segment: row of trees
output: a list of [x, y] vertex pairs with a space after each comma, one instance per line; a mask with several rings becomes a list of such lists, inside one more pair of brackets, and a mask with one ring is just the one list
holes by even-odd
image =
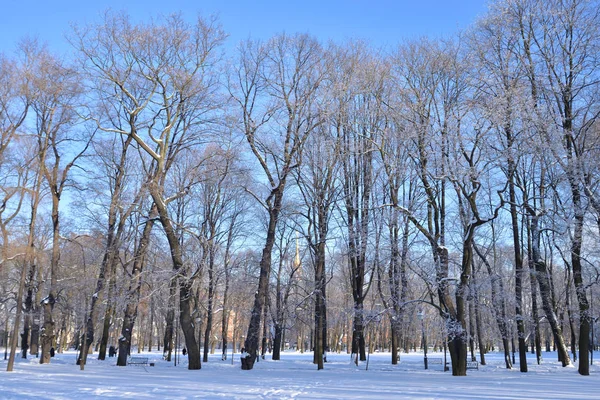
[[70, 333], [78, 337], [81, 368], [96, 342], [101, 360], [111, 339], [118, 336], [118, 365], [126, 365], [135, 331], [149, 331], [148, 340], [161, 334], [166, 358], [170, 359], [175, 329], [181, 328], [191, 369], [198, 369], [218, 337], [225, 358], [229, 342], [243, 339], [248, 356], [242, 367], [249, 370], [271, 337], [274, 360], [293, 331], [300, 343], [310, 336], [317, 368], [324, 368], [325, 352], [347, 339], [355, 360], [366, 360], [367, 341], [386, 343], [396, 364], [400, 348], [415, 346], [415, 312], [423, 309], [440, 328], [451, 355], [453, 375], [465, 375], [468, 349], [477, 338], [481, 363], [490, 344], [501, 343], [507, 368], [512, 368], [509, 346], [517, 338], [520, 370], [526, 372], [527, 340], [532, 341], [541, 362], [542, 336], [553, 341], [564, 367], [572, 362], [564, 338], [568, 338], [582, 375], [589, 374], [590, 329], [595, 321], [589, 296], [598, 278], [597, 255], [600, 220], [598, 145], [600, 19], [597, 1], [504, 0], [492, 4], [489, 13], [458, 37], [445, 40], [421, 39], [402, 43], [392, 52], [376, 51], [360, 41], [324, 46], [310, 35], [279, 35], [265, 42], [251, 40], [241, 43], [233, 56], [224, 54], [221, 46], [226, 37], [216, 20], [187, 21], [179, 14], [136, 25], [123, 14], [107, 13], [98, 25], [74, 26], [69, 39], [74, 55], [59, 58], [34, 40], [22, 40], [15, 55], [0, 59], [0, 148], [2, 200], [0, 207], [2, 310], [7, 322], [13, 320], [9, 371], [13, 366], [20, 334], [22, 355], [41, 353], [40, 362], [50, 363], [50, 349], [66, 347]]

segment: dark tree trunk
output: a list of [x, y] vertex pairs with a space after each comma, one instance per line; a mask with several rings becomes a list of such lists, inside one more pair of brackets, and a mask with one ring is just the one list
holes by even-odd
[[[524, 272], [523, 268], [522, 251], [519, 233], [518, 216], [516, 194], [514, 182], [514, 177], [516, 169], [514, 160], [509, 157], [508, 164], [508, 174], [509, 194], [511, 221], [513, 240], [513, 247], [515, 262], [515, 315], [517, 328], [520, 368], [520, 372], [527, 372], [528, 370], [526, 357], [527, 353], [525, 326], [524, 322], [522, 294], [523, 290], [523, 278]], [[509, 151], [512, 151], [512, 146], [513, 140], [510, 128], [506, 129], [507, 140], [509, 144]]]
[[472, 297], [468, 300], [469, 314], [469, 349], [471, 357], [471, 361], [476, 361], [475, 350], [475, 317], [474, 302]]
[[23, 331], [20, 336], [21, 336], [21, 358], [26, 359], [29, 348], [28, 341], [29, 343], [30, 329], [30, 317], [25, 313], [23, 324]]
[[569, 325], [570, 335], [570, 341], [571, 347], [572, 359], [575, 363], [577, 360], [577, 353], [575, 327], [574, 317], [571, 308], [571, 286], [572, 282], [571, 275], [571, 265], [568, 263], [566, 263], [565, 273], [566, 275], [565, 306], [567, 312], [567, 316]]
[[537, 280], [540, 288], [540, 295], [542, 302], [542, 307], [545, 313], [553, 334], [559, 357], [563, 367], [567, 366], [571, 364], [570, 358], [565, 344], [561, 328], [552, 304], [552, 290], [546, 264], [541, 258], [539, 251], [540, 234], [538, 226], [538, 217], [533, 210], [530, 210], [531, 231], [532, 239], [532, 250], [533, 262], [535, 267]]
[[193, 370], [201, 369], [201, 363], [200, 350], [196, 341], [195, 330], [191, 311], [192, 295], [191, 281], [182, 279], [179, 284], [180, 294], [180, 298], [179, 302], [180, 308], [180, 324], [184, 335], [188, 356], [188, 369]]
[[366, 352], [365, 348], [364, 327], [363, 306], [362, 302], [354, 302], [354, 315], [352, 329], [352, 343], [351, 354], [356, 356], [356, 362], [361, 361], [366, 361]]
[[486, 365], [485, 356], [485, 348], [483, 336], [483, 331], [481, 327], [481, 318], [480, 313], [481, 313], [479, 296], [478, 277], [475, 271], [472, 278], [473, 296], [473, 300], [475, 319], [476, 332], [477, 336], [480, 356], [480, 365]]
[[[578, 372], [582, 375], [589, 375], [589, 357], [590, 343], [589, 339], [590, 331], [590, 324], [589, 303], [586, 294], [586, 288], [583, 281], [581, 258], [583, 228], [584, 218], [583, 213], [576, 213], [575, 220], [574, 234], [571, 249], [571, 261], [573, 272], [573, 277], [579, 308], [580, 319], [579, 342], [579, 352], [580, 358]], [[573, 203], [576, 203], [576, 208], [581, 206], [578, 199]]]
[[[94, 341], [94, 328], [97, 318], [99, 301], [101, 300], [106, 283], [107, 278], [112, 278], [112, 273], [116, 271], [116, 266], [119, 243], [123, 232], [128, 215], [134, 210], [133, 206], [128, 207], [119, 220], [119, 212], [122, 193], [123, 180], [125, 179], [126, 170], [127, 152], [133, 139], [130, 135], [124, 140], [118, 164], [115, 166], [114, 185], [112, 188], [112, 194], [108, 212], [107, 236], [105, 249], [96, 284], [96, 289], [91, 299], [90, 308], [86, 325], [86, 342], [84, 347], [86, 352]], [[98, 359], [104, 360], [106, 355], [106, 346], [109, 339], [102, 336]], [[108, 298], [107, 301], [110, 305], [113, 298]], [[103, 324], [103, 336], [106, 328]], [[107, 318], [107, 314], [105, 314], [104, 321], [106, 322]], [[108, 314], [109, 320], [112, 315]]]
[[175, 305], [177, 285], [177, 278], [172, 278], [169, 288], [169, 292], [168, 305], [167, 312], [165, 316], [165, 327], [163, 341], [163, 356], [167, 361], [171, 361], [172, 354], [173, 348], [174, 324], [175, 316]]
[[221, 324], [222, 353], [222, 360], [226, 360], [227, 358], [228, 337], [229, 319], [230, 313], [228, 309], [229, 282], [229, 276], [228, 267], [226, 264], [225, 269], [225, 286], [223, 292], [223, 308]]
[[208, 362], [208, 357], [210, 340], [213, 322], [213, 306], [215, 294], [214, 269], [215, 267], [214, 244], [211, 240], [208, 245], [209, 249], [208, 272], [208, 297], [206, 325], [205, 327], [203, 349], [203, 362]]
[[[466, 376], [467, 350], [467, 341], [464, 334], [456, 333], [453, 335], [448, 336], [448, 349], [451, 357], [452, 369], [452, 376]], [[461, 325], [459, 321], [450, 319], [451, 326], [456, 326]], [[464, 326], [461, 332], [465, 331]]]
[[105, 360], [106, 356], [107, 346], [110, 334], [110, 330], [115, 310], [115, 299], [114, 299], [116, 291], [116, 272], [117, 263], [113, 261], [109, 274], [110, 274], [107, 300], [107, 304], [104, 315], [102, 329], [102, 333], [100, 341], [100, 345], [98, 355], [98, 360]]
[[534, 332], [534, 344], [537, 364], [540, 365], [542, 358], [542, 351], [541, 336], [539, 322], [538, 302], [537, 300], [538, 286], [536, 280], [536, 274], [533, 260], [531, 236], [531, 227], [529, 223], [527, 223], [528, 251], [528, 258], [531, 293], [533, 326]]
[[121, 335], [118, 342], [118, 353], [117, 366], [125, 366], [127, 363], [127, 358], [131, 351], [131, 341], [135, 322], [137, 315], [139, 301], [142, 283], [142, 272], [152, 229], [154, 225], [156, 211], [153, 206], [149, 218], [145, 223], [143, 231], [136, 250], [127, 297], [127, 302], [124, 313], [121, 331]]
[[275, 360], [280, 360], [280, 354], [282, 345], [283, 333], [283, 329], [281, 325], [276, 322], [274, 324], [274, 333], [273, 348], [273, 352], [272, 359]]
[[282, 203], [285, 184], [285, 180], [283, 180], [273, 193], [273, 205], [269, 211], [269, 220], [265, 245], [263, 249], [260, 264], [260, 271], [258, 289], [255, 294], [254, 303], [252, 308], [250, 320], [244, 345], [246, 351], [249, 355], [249, 359], [245, 369], [252, 370], [257, 354], [259, 345], [260, 323], [263, 309], [267, 297], [271, 267], [272, 252], [275, 241], [276, 228]]
[[262, 336], [261, 345], [261, 357], [264, 361], [265, 358], [267, 345], [268, 325], [268, 300], [267, 300], [263, 310]]
[[[36, 269], [36, 264], [32, 262], [29, 267], [29, 271], [27, 281], [27, 293], [24, 304], [25, 308], [23, 327], [23, 331], [21, 345], [22, 358], [27, 358], [27, 353], [31, 346], [31, 355], [37, 355], [37, 344], [34, 350], [30, 344], [29, 340], [31, 337], [31, 343], [33, 346], [33, 314], [35, 313], [34, 296], [35, 277]], [[39, 325], [38, 327], [38, 333], [39, 331]]]
[[53, 314], [54, 306], [56, 302], [57, 279], [58, 269], [60, 258], [60, 226], [59, 211], [60, 193], [54, 185], [51, 185], [53, 194], [52, 197], [52, 224], [53, 228], [52, 251], [50, 265], [50, 289], [47, 297], [42, 300], [42, 308], [44, 317], [43, 330], [41, 334], [41, 350], [40, 364], [50, 363], [50, 349], [52, 348], [55, 337], [55, 324]]
[[[315, 247], [315, 304], [314, 345], [314, 354], [313, 363], [317, 364], [317, 369], [320, 370], [324, 368], [324, 359], [326, 352], [326, 316], [325, 293], [326, 288], [325, 269], [325, 258], [326, 246], [325, 248], [326, 227], [321, 226], [318, 243]], [[326, 223], [320, 218], [320, 224]]]

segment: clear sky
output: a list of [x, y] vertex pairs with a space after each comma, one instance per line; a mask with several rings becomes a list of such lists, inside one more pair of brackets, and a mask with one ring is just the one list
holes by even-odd
[[181, 12], [192, 20], [197, 13], [205, 15], [217, 14], [224, 29], [229, 35], [228, 44], [233, 45], [249, 37], [266, 39], [277, 33], [307, 32], [323, 40], [342, 41], [349, 38], [362, 38], [377, 46], [393, 46], [403, 39], [424, 36], [449, 35], [461, 28], [465, 28], [487, 9], [487, 0], [280, 0], [61, 0], [1, 0], [2, 20], [0, 24], [0, 52], [11, 52], [19, 38], [28, 35], [36, 35], [47, 42], [53, 50], [65, 50], [67, 45], [64, 36], [72, 22], [83, 23], [97, 21], [100, 14], [107, 9], [127, 11], [134, 19], [143, 19], [162, 14]]

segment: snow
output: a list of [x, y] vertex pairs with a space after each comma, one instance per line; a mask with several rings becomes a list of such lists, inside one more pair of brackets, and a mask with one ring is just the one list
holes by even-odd
[[[0, 360], [0, 399], [85, 399], [108, 398], [149, 399], [189, 399], [193, 398], [226, 399], [377, 399], [400, 398], [427, 399], [599, 399], [600, 366], [592, 365], [590, 377], [580, 376], [575, 368], [562, 368], [556, 360], [556, 353], [543, 353], [545, 359], [541, 366], [536, 365], [534, 356], [528, 353], [529, 373], [521, 373], [517, 369], [505, 370], [501, 353], [486, 354], [487, 365], [477, 370], [468, 370], [468, 377], [453, 377], [450, 372], [443, 372], [440, 364], [424, 371], [422, 353], [401, 354], [401, 364], [394, 366], [390, 364], [390, 353], [371, 353], [368, 364], [362, 361], [358, 366], [352, 363], [348, 354], [329, 353], [325, 369], [318, 372], [312, 361], [312, 353], [282, 352], [282, 361], [272, 361], [269, 354], [266, 360], [260, 360], [251, 371], [241, 371], [238, 353], [232, 366], [230, 353], [227, 360], [221, 361], [221, 354], [211, 355], [208, 363], [203, 363], [201, 370], [191, 371], [187, 369], [186, 357], [182, 357], [179, 365], [162, 360], [162, 352], [141, 353], [155, 363], [154, 367], [133, 366], [117, 367], [115, 357], [100, 362], [91, 354], [83, 372], [75, 365], [76, 351], [56, 355], [51, 364], [40, 365], [38, 359], [17, 359], [14, 372], [6, 372], [6, 360]], [[430, 357], [443, 357], [443, 353], [428, 352]]]

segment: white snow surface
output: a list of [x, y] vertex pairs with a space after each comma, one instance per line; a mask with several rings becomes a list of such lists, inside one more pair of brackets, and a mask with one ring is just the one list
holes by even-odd
[[[575, 366], [564, 368], [556, 361], [556, 352], [543, 353], [544, 361], [538, 366], [533, 355], [528, 354], [529, 373], [520, 373], [518, 367], [511, 370], [505, 369], [502, 354], [490, 353], [486, 355], [487, 364], [478, 370], [469, 370], [467, 377], [453, 377], [450, 372], [443, 372], [440, 364], [424, 371], [422, 353], [401, 354], [401, 363], [393, 367], [389, 353], [370, 354], [368, 368], [365, 361], [355, 365], [348, 354], [329, 353], [325, 369], [318, 372], [312, 361], [312, 353], [282, 352], [281, 361], [272, 361], [270, 355], [256, 363], [253, 370], [242, 371], [237, 353], [232, 366], [230, 353], [227, 361], [221, 361], [220, 354], [210, 355], [208, 363], [202, 363], [202, 370], [187, 370], [187, 359], [182, 356], [179, 366], [162, 360], [162, 352], [140, 353], [156, 365], [152, 367], [134, 366], [116, 367], [116, 358], [98, 361], [95, 354], [89, 356], [84, 372], [75, 364], [76, 352], [57, 354], [50, 364], [40, 365], [37, 358], [17, 359], [13, 373], [6, 372], [6, 360], [0, 360], [0, 399], [85, 399], [108, 398], [149, 399], [476, 399], [600, 399], [600, 365], [591, 365], [591, 376], [580, 376]], [[432, 353], [428, 357], [443, 357], [443, 353]]]

